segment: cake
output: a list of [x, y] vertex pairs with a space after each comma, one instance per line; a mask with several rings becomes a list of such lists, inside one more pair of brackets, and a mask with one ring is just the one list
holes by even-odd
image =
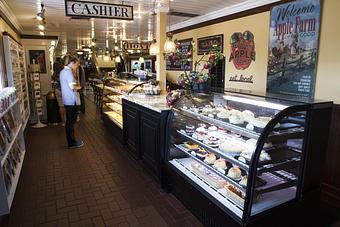
[[207, 105], [201, 109], [201, 113], [204, 115], [206, 115], [213, 114], [213, 110], [214, 111], [212, 107], [209, 105]]
[[229, 122], [233, 124], [240, 125], [238, 124], [243, 124], [244, 122], [244, 120], [242, 116], [240, 115], [232, 115], [230, 116], [229, 117]]
[[206, 134], [208, 133], [208, 129], [207, 131], [206, 127], [198, 127], [196, 130], [196, 132]]
[[241, 169], [240, 171], [239, 167], [235, 166], [231, 168], [230, 168], [228, 172], [227, 176], [237, 181], [241, 179]]
[[209, 118], [214, 118], [214, 114], [211, 113], [209, 114], [208, 115]]
[[185, 110], [189, 109], [188, 108], [185, 104], [182, 108]]
[[263, 129], [269, 122], [272, 118], [268, 117], [260, 117], [252, 119], [250, 123], [252, 123], [255, 127]]
[[205, 156], [204, 162], [208, 164], [214, 164], [214, 163], [216, 160], [216, 156], [212, 153], [208, 154]]
[[226, 109], [221, 105], [219, 105], [215, 108], [217, 112], [227, 111], [226, 110]]
[[[247, 149], [249, 150], [245, 150], [241, 153], [239, 158], [238, 158], [240, 161], [245, 163], [245, 160], [246, 160], [249, 161], [251, 160], [254, 150]], [[261, 153], [259, 159], [260, 162], [266, 161], [270, 161], [271, 159], [270, 155], [265, 151], [261, 151]], [[242, 158], [246, 159], [244, 160]]]
[[227, 130], [222, 128], [218, 128], [217, 132], [224, 135], [227, 134]]
[[234, 202], [241, 207], [245, 206], [244, 205], [244, 199], [245, 195], [238, 189], [234, 186], [230, 184], [229, 185], [225, 185], [224, 187], [226, 191], [226, 196]]
[[191, 150], [198, 150], [199, 149], [199, 145], [195, 144], [191, 142], [185, 142], [184, 145], [185, 147]]
[[210, 126], [208, 129], [208, 131], [212, 132], [213, 131], [217, 131], [217, 127], [215, 126]]
[[[246, 142], [247, 145], [254, 147], [256, 147], [257, 143], [257, 140], [252, 138], [250, 140], [249, 138]], [[265, 143], [263, 147], [263, 148], [267, 148], [272, 146], [272, 144], [270, 143]]]
[[214, 163], [213, 167], [222, 169], [226, 169], [227, 165], [226, 167], [226, 161], [225, 160], [220, 158], [221, 159], [216, 160]]
[[218, 112], [216, 116], [221, 120], [227, 120], [228, 119], [230, 115], [228, 111], [227, 110], [223, 110], [223, 111]]
[[241, 186], [246, 187], [247, 186], [247, 182], [248, 178], [247, 180], [247, 175], [241, 177], [241, 181], [239, 183]]
[[207, 156], [208, 154], [208, 153], [204, 148], [200, 147], [196, 152], [196, 156], [197, 156], [201, 158], [203, 158]]
[[254, 129], [254, 125], [250, 123], [249, 122], [246, 126], [247, 129], [253, 131]]
[[230, 140], [227, 140], [220, 144], [219, 148], [222, 152], [227, 153], [236, 154], [241, 153], [244, 149], [245, 148], [240, 145]]
[[213, 136], [209, 136], [211, 137], [206, 138], [203, 142], [211, 147], [212, 147], [214, 148], [219, 147], [219, 139]]
[[254, 113], [248, 110], [243, 110], [241, 114], [244, 120], [244, 121], [249, 122], [254, 118], [255, 118], [255, 117]]
[[211, 171], [198, 163], [194, 162], [191, 165], [193, 172], [194, 172], [209, 183], [209, 184], [218, 189], [222, 188], [227, 185], [227, 181], [223, 179], [217, 175], [212, 171]]
[[185, 130], [186, 134], [191, 135], [195, 132], [194, 131], [195, 127], [192, 125], [186, 125], [186, 129]]

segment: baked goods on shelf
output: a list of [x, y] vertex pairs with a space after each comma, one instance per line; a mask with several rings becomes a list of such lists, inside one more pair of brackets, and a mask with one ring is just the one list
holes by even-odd
[[229, 140], [227, 140], [220, 144], [219, 149], [223, 152], [229, 154], [233, 154], [233, 155], [241, 153], [244, 149], [244, 147], [239, 144], [234, 142], [235, 141]]
[[254, 119], [255, 116], [254, 113], [248, 110], [243, 110], [241, 114], [244, 120], [244, 121], [249, 122], [253, 119]]
[[221, 159], [216, 160], [214, 163], [213, 167], [218, 169], [218, 168], [222, 169], [226, 169], [227, 168], [226, 161], [224, 159], [220, 158]]
[[[251, 149], [247, 149], [243, 151], [242, 151], [238, 159], [240, 161], [244, 163], [247, 163], [245, 162], [250, 161], [254, 152], [255, 151]], [[260, 162], [269, 161], [271, 160], [271, 158], [269, 154], [265, 151], [261, 151], [261, 152], [259, 160]]]
[[193, 172], [194, 172], [211, 185], [218, 189], [223, 188], [226, 184], [227, 186], [227, 181], [223, 179], [217, 175], [212, 171], [206, 168], [202, 165], [196, 162], [193, 162], [191, 165]]
[[241, 207], [245, 206], [244, 205], [244, 202], [245, 194], [243, 193], [238, 189], [234, 186], [230, 184], [224, 187], [226, 192], [226, 196], [231, 200]]
[[191, 150], [198, 150], [199, 149], [199, 145], [195, 144], [191, 142], [185, 142], [184, 145], [185, 147]]
[[216, 158], [215, 154], [211, 153], [207, 155], [206, 156], [204, 160], [205, 163], [210, 164], [214, 164], [216, 160]]
[[186, 125], [185, 133], [189, 135], [192, 135], [194, 133], [195, 129], [196, 128], [192, 125]]
[[246, 187], [247, 185], [247, 179], [248, 181], [247, 175], [245, 175], [241, 177], [241, 181], [239, 183], [241, 186]]
[[217, 138], [213, 136], [211, 136], [207, 138], [202, 142], [213, 148], [215, 148], [219, 147], [219, 141], [221, 141]]
[[204, 148], [200, 147], [197, 151], [195, 151], [196, 156], [201, 157], [199, 158], [204, 158], [205, 157], [209, 154]]
[[239, 125], [244, 123], [244, 121], [243, 117], [239, 114], [234, 114], [230, 116], [229, 117], [229, 122], [232, 124]]
[[233, 167], [229, 169], [227, 176], [237, 181], [241, 180], [241, 170], [238, 168], [240, 167], [234, 166]]

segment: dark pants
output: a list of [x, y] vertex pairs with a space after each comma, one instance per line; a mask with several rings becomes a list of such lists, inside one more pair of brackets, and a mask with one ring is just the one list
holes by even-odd
[[83, 89], [79, 92], [80, 96], [80, 102], [81, 100], [80, 111], [83, 113], [85, 113], [85, 101], [84, 90]]
[[65, 125], [67, 141], [68, 142], [68, 146], [72, 146], [76, 144], [76, 142], [74, 134], [74, 126], [77, 120], [78, 112], [78, 106], [74, 105], [65, 105], [66, 117], [66, 121]]

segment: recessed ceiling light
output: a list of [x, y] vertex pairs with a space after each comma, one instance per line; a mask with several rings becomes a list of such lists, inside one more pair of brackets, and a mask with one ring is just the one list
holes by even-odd
[[40, 35], [44, 35], [46, 34], [42, 31], [40, 31]]

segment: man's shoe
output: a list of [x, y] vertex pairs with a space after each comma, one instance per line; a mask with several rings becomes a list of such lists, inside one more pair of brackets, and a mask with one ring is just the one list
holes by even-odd
[[75, 144], [68, 147], [69, 149], [76, 148], [80, 148], [84, 146], [84, 142], [82, 140], [78, 140], [78, 142], [77, 140]]

